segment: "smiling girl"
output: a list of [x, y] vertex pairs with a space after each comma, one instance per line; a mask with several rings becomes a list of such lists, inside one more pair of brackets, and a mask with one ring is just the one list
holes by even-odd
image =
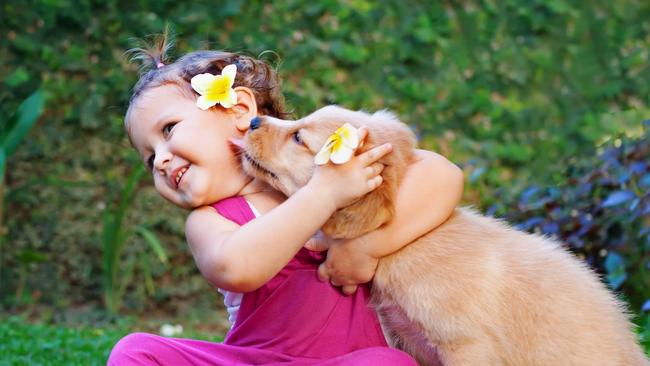
[[[162, 337], [145, 333], [129, 334], [114, 346], [108, 361], [108, 365], [251, 365], [255, 364], [322, 365], [415, 365], [415, 361], [400, 351], [388, 348], [374, 311], [368, 306], [369, 286], [364, 284], [355, 292], [356, 285], [370, 281], [380, 257], [393, 252], [442, 223], [459, 201], [462, 189], [462, 174], [456, 166], [437, 154], [419, 150], [419, 160], [411, 165], [397, 197], [395, 219], [389, 224], [360, 238], [335, 245], [326, 253], [309, 250], [304, 245], [336, 209], [349, 205], [381, 184], [381, 165], [375, 162], [390, 151], [390, 146], [383, 145], [354, 157], [346, 164], [320, 166], [307, 185], [289, 198], [242, 172], [235, 142], [243, 137], [254, 117], [262, 115], [281, 117], [286, 116], [277, 73], [264, 62], [238, 54], [216, 51], [201, 51], [189, 53], [173, 63], [164, 64], [163, 41], [157, 50], [147, 52], [148, 58], [155, 67], [144, 74], [135, 86], [125, 121], [130, 140], [152, 173], [156, 190], [171, 203], [191, 210], [186, 223], [186, 238], [198, 267], [208, 281], [223, 292], [233, 326], [222, 343]], [[208, 74], [226, 83], [228, 98], [207, 107], [200, 89], [192, 88], [193, 77]], [[318, 278], [318, 266], [322, 275], [336, 285], [343, 285], [348, 295]]]

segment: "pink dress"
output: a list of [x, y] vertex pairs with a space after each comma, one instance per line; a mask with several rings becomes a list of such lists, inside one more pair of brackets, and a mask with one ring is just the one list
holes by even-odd
[[[361, 366], [418, 365], [411, 357], [399, 350], [388, 348], [374, 310], [368, 306], [369, 286], [361, 286], [353, 296], [345, 296], [328, 283], [319, 282], [316, 273], [318, 266], [325, 259], [323, 253], [310, 251], [303, 248], [274, 278], [257, 290], [244, 294], [235, 324], [228, 333], [223, 343], [166, 337], [145, 333], [133, 333], [121, 339], [114, 347], [108, 359], [108, 365], [291, 365], [357, 365]], [[233, 197], [216, 203], [212, 206], [223, 216], [241, 225], [253, 219], [254, 215], [243, 197]]]

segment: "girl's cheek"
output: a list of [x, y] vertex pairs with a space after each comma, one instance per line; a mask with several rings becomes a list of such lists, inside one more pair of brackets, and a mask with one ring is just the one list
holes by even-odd
[[165, 197], [164, 184], [162, 184], [161, 179], [162, 179], [160, 176], [156, 175], [154, 177], [154, 186], [156, 190], [161, 196]]

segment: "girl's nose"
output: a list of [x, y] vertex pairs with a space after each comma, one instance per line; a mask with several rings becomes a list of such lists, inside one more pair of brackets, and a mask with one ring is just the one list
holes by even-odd
[[165, 150], [161, 149], [158, 149], [160, 150], [156, 152], [154, 159], [154, 168], [164, 174], [166, 171], [167, 166], [171, 159], [172, 154]]
[[250, 125], [250, 129], [253, 130], [257, 129], [260, 125], [261, 123], [261, 119], [257, 116], [252, 119], [251, 120]]

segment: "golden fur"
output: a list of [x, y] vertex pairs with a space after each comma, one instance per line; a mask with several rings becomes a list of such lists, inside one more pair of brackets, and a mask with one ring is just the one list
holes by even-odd
[[[413, 355], [423, 365], [434, 365], [440, 361], [445, 365], [581, 365], [626, 366], [650, 364], [637, 343], [623, 304], [603, 285], [589, 268], [549, 238], [517, 231], [501, 221], [483, 216], [468, 208], [456, 209], [444, 224], [395, 253], [380, 260], [373, 284], [373, 299], [391, 343]], [[326, 235], [338, 238], [352, 238], [377, 228], [391, 219], [396, 190], [413, 154], [415, 139], [410, 130], [389, 112], [366, 113], [352, 111], [329, 105], [298, 121], [286, 121], [265, 117], [259, 127], [247, 134], [243, 165], [248, 172], [262, 178], [289, 196], [308, 181], [314, 171], [313, 157], [333, 131], [346, 122], [356, 126], [367, 125], [370, 132], [363, 150], [388, 141], [394, 145], [393, 152], [380, 160], [386, 167], [382, 173], [384, 184], [353, 205], [337, 211], [322, 229]]]

